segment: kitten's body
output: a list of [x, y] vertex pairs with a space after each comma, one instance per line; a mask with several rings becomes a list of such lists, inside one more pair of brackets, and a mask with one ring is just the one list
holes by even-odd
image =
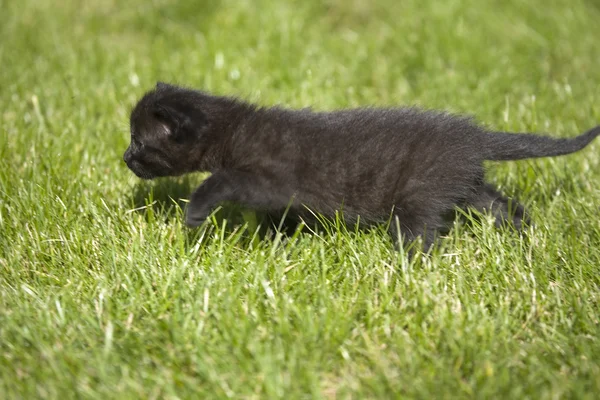
[[517, 204], [509, 215], [508, 200], [484, 182], [483, 161], [517, 159], [565, 154], [579, 150], [600, 134], [600, 126], [574, 139], [556, 139], [526, 134], [491, 133], [473, 124], [469, 119], [442, 113], [411, 108], [387, 109], [371, 108], [318, 113], [307, 110], [288, 110], [280, 108], [261, 108], [236, 100], [159, 83], [155, 90], [147, 93], [136, 106], [131, 115], [132, 144], [123, 157], [130, 167], [141, 178], [182, 174], [194, 171], [209, 171], [213, 174], [193, 193], [185, 220], [191, 226], [198, 226], [220, 202], [229, 201], [272, 213], [282, 213], [289, 205], [291, 214], [308, 217], [314, 212], [331, 218], [337, 210], [342, 211], [346, 222], [383, 223], [392, 215], [397, 216], [404, 239], [409, 241], [423, 234], [426, 245], [431, 244], [434, 232], [446, 227], [446, 218], [458, 206], [490, 211], [496, 216], [498, 225], [509, 219], [519, 228], [524, 210]]

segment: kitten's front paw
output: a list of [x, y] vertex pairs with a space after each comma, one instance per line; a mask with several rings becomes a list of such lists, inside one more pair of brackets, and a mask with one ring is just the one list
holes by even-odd
[[185, 216], [185, 222], [188, 227], [193, 228], [197, 227], [201, 225], [206, 221], [207, 217], [204, 213], [199, 213], [193, 212], [193, 210], [188, 209]]
[[188, 227], [193, 228], [197, 227], [203, 224], [206, 219], [198, 219], [194, 218], [186, 217], [185, 222]]

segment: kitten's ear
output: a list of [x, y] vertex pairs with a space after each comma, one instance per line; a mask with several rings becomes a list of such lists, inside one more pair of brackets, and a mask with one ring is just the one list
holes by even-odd
[[153, 111], [154, 116], [165, 125], [167, 134], [175, 138], [181, 137], [184, 133], [190, 131], [193, 126], [192, 118], [172, 107], [161, 105], [157, 105]]
[[167, 89], [173, 86], [167, 83], [158, 81], [156, 85], [156, 90], [160, 90]]

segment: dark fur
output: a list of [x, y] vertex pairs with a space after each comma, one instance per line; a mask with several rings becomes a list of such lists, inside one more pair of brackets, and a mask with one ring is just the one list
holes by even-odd
[[471, 207], [494, 214], [498, 224], [508, 221], [520, 228], [524, 214], [523, 207], [515, 203], [510, 207], [508, 199], [484, 181], [483, 160], [512, 160], [568, 154], [583, 148], [600, 134], [600, 126], [574, 139], [557, 139], [541, 136], [488, 131], [476, 125], [468, 118], [413, 108], [367, 108], [329, 112], [315, 112], [308, 110], [290, 110], [277, 107], [262, 108], [237, 100], [159, 83], [155, 89], [145, 94], [131, 113], [131, 143], [123, 158], [133, 173], [144, 179], [179, 175], [195, 171], [209, 171], [213, 174], [196, 189], [187, 208], [186, 223], [190, 226], [199, 226], [218, 204], [227, 201], [276, 214], [290, 206], [290, 213], [306, 218], [314, 212], [331, 218], [338, 209], [343, 212], [346, 223], [362, 222], [366, 224], [386, 223], [392, 215], [396, 217], [405, 242], [422, 236], [427, 247], [432, 243], [435, 232], [447, 226], [447, 218], [457, 207]]

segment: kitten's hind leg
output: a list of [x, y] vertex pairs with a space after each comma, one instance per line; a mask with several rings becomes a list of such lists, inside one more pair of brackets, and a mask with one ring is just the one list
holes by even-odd
[[488, 184], [483, 184], [478, 189], [476, 194], [473, 199], [468, 205], [480, 212], [484, 213], [489, 212], [495, 217], [495, 223], [496, 227], [500, 227], [507, 222], [512, 224], [518, 231], [522, 229], [524, 223], [529, 225], [529, 220], [526, 214], [523, 206], [516, 201], [508, 198], [498, 191], [492, 186]]
[[421, 249], [425, 252], [429, 252], [435, 243], [439, 235], [440, 230], [445, 229], [445, 225], [441, 216], [435, 224], [430, 219], [429, 225], [411, 220], [407, 218], [402, 218], [402, 216], [394, 215], [389, 227], [389, 232], [392, 238], [396, 250], [400, 250], [400, 247], [409, 248], [409, 254], [411, 257], [418, 248], [415, 243], [420, 237], [422, 246]]

